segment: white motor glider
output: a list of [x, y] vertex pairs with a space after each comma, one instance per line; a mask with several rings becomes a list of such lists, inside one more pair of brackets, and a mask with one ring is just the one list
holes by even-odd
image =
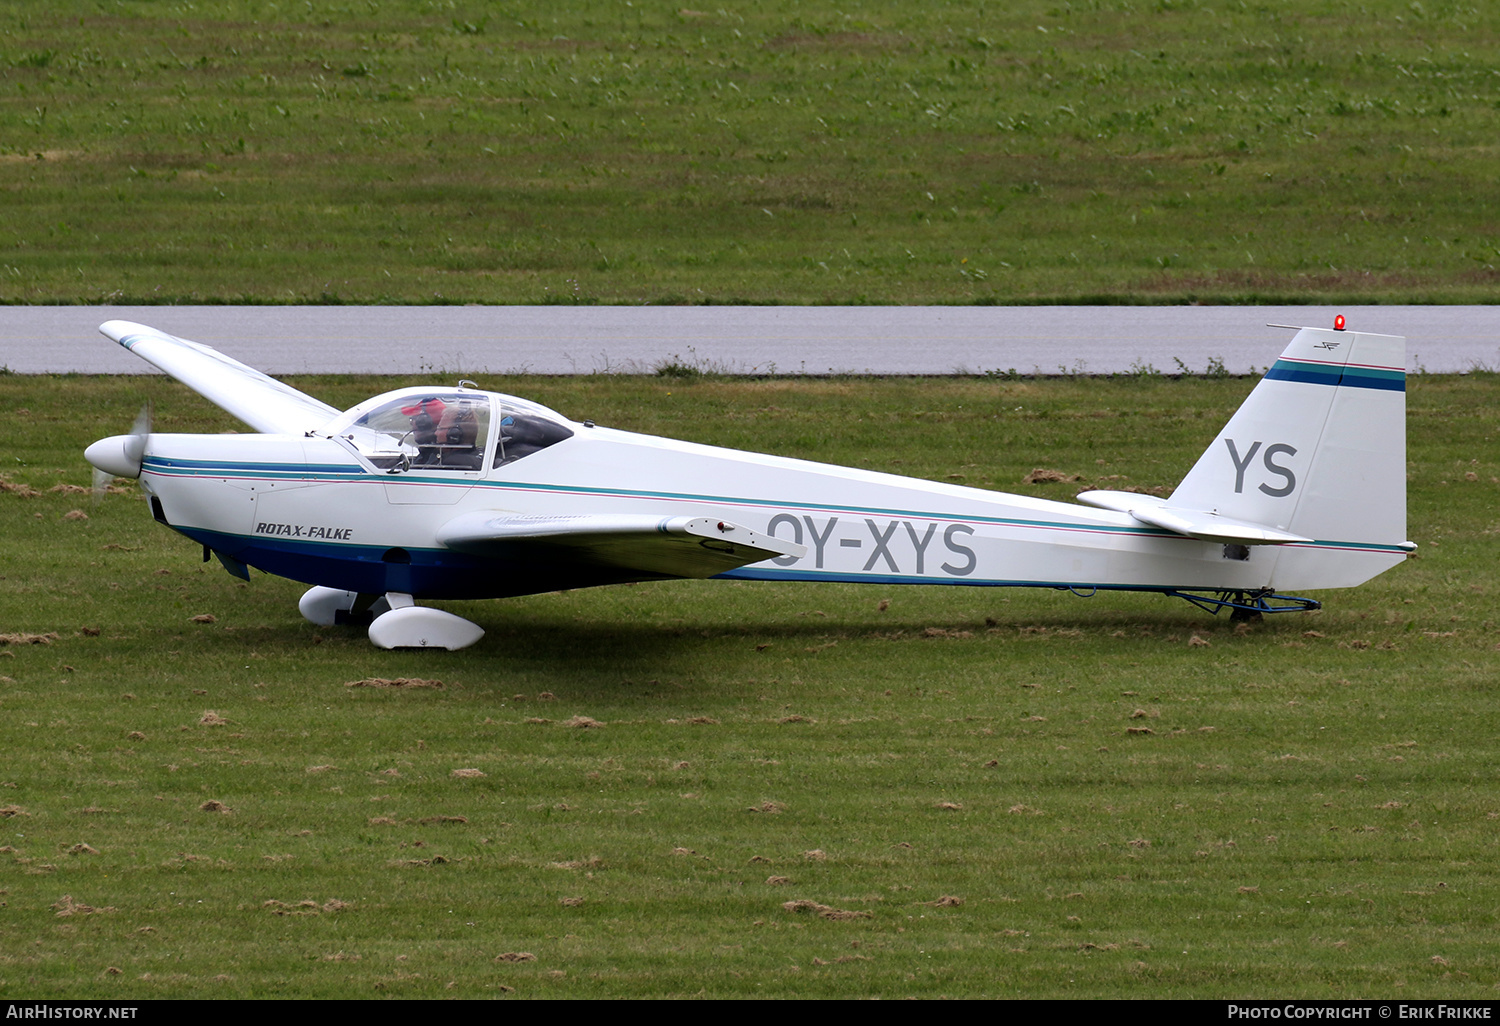
[[1355, 586], [1400, 563], [1415, 546], [1406, 540], [1405, 339], [1336, 329], [1302, 328], [1171, 497], [1093, 490], [1077, 496], [1084, 506], [665, 439], [568, 420], [541, 405], [472, 386], [403, 388], [340, 411], [207, 347], [128, 321], [107, 321], [100, 331], [262, 433], [203, 435], [150, 433], [149, 424], [90, 445], [85, 458], [102, 473], [140, 479], [155, 519], [192, 539], [243, 579], [251, 567], [313, 585], [299, 605], [315, 624], [366, 623], [377, 646], [464, 648], [484, 635], [479, 626], [413, 600], [492, 598], [624, 582], [679, 578], [868, 582], [1162, 592], [1240, 617], [1319, 606], [1284, 592]]

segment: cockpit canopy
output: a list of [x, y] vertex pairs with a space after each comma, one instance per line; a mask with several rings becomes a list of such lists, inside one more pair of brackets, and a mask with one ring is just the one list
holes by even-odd
[[573, 436], [565, 418], [544, 406], [506, 395], [463, 389], [435, 389], [418, 387], [386, 393], [351, 408], [329, 425], [328, 433], [350, 444], [360, 455], [378, 468], [397, 472], [407, 469], [429, 471], [479, 471], [505, 465]]
[[499, 403], [499, 423], [492, 462], [492, 467], [500, 467], [572, 437], [574, 433], [558, 415], [544, 407], [511, 397], [497, 396]]

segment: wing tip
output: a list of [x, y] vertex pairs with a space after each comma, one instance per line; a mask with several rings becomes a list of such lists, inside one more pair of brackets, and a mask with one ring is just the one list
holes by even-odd
[[98, 329], [100, 333], [129, 349], [133, 343], [133, 337], [142, 335], [158, 337], [164, 339], [172, 339], [166, 333], [147, 325], [121, 319], [112, 319], [101, 324]]

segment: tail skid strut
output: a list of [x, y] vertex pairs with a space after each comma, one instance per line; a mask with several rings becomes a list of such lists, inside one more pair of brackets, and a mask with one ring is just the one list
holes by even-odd
[[1101, 590], [1147, 592], [1180, 598], [1214, 615], [1227, 608], [1231, 610], [1231, 620], [1237, 621], [1257, 619], [1261, 614], [1292, 612], [1307, 612], [1322, 609], [1322, 602], [1314, 599], [1277, 593], [1273, 588], [1249, 590], [1157, 588], [1108, 586], [1065, 585], [1055, 586], [1055, 590], [1069, 592], [1081, 598], [1092, 598]]
[[1321, 601], [1308, 598], [1278, 594], [1272, 588], [1255, 591], [1219, 591], [1206, 594], [1174, 589], [1162, 592], [1169, 596], [1181, 598], [1215, 615], [1226, 608], [1231, 609], [1231, 620], [1251, 620], [1262, 614], [1290, 612], [1305, 612], [1322, 609]]

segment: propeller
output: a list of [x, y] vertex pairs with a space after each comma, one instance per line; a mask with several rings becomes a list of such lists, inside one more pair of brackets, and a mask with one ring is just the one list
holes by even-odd
[[96, 505], [101, 501], [114, 477], [138, 478], [151, 429], [152, 407], [149, 401], [141, 407], [129, 434], [112, 436], [94, 442], [85, 451], [85, 458], [93, 467], [93, 500]]

